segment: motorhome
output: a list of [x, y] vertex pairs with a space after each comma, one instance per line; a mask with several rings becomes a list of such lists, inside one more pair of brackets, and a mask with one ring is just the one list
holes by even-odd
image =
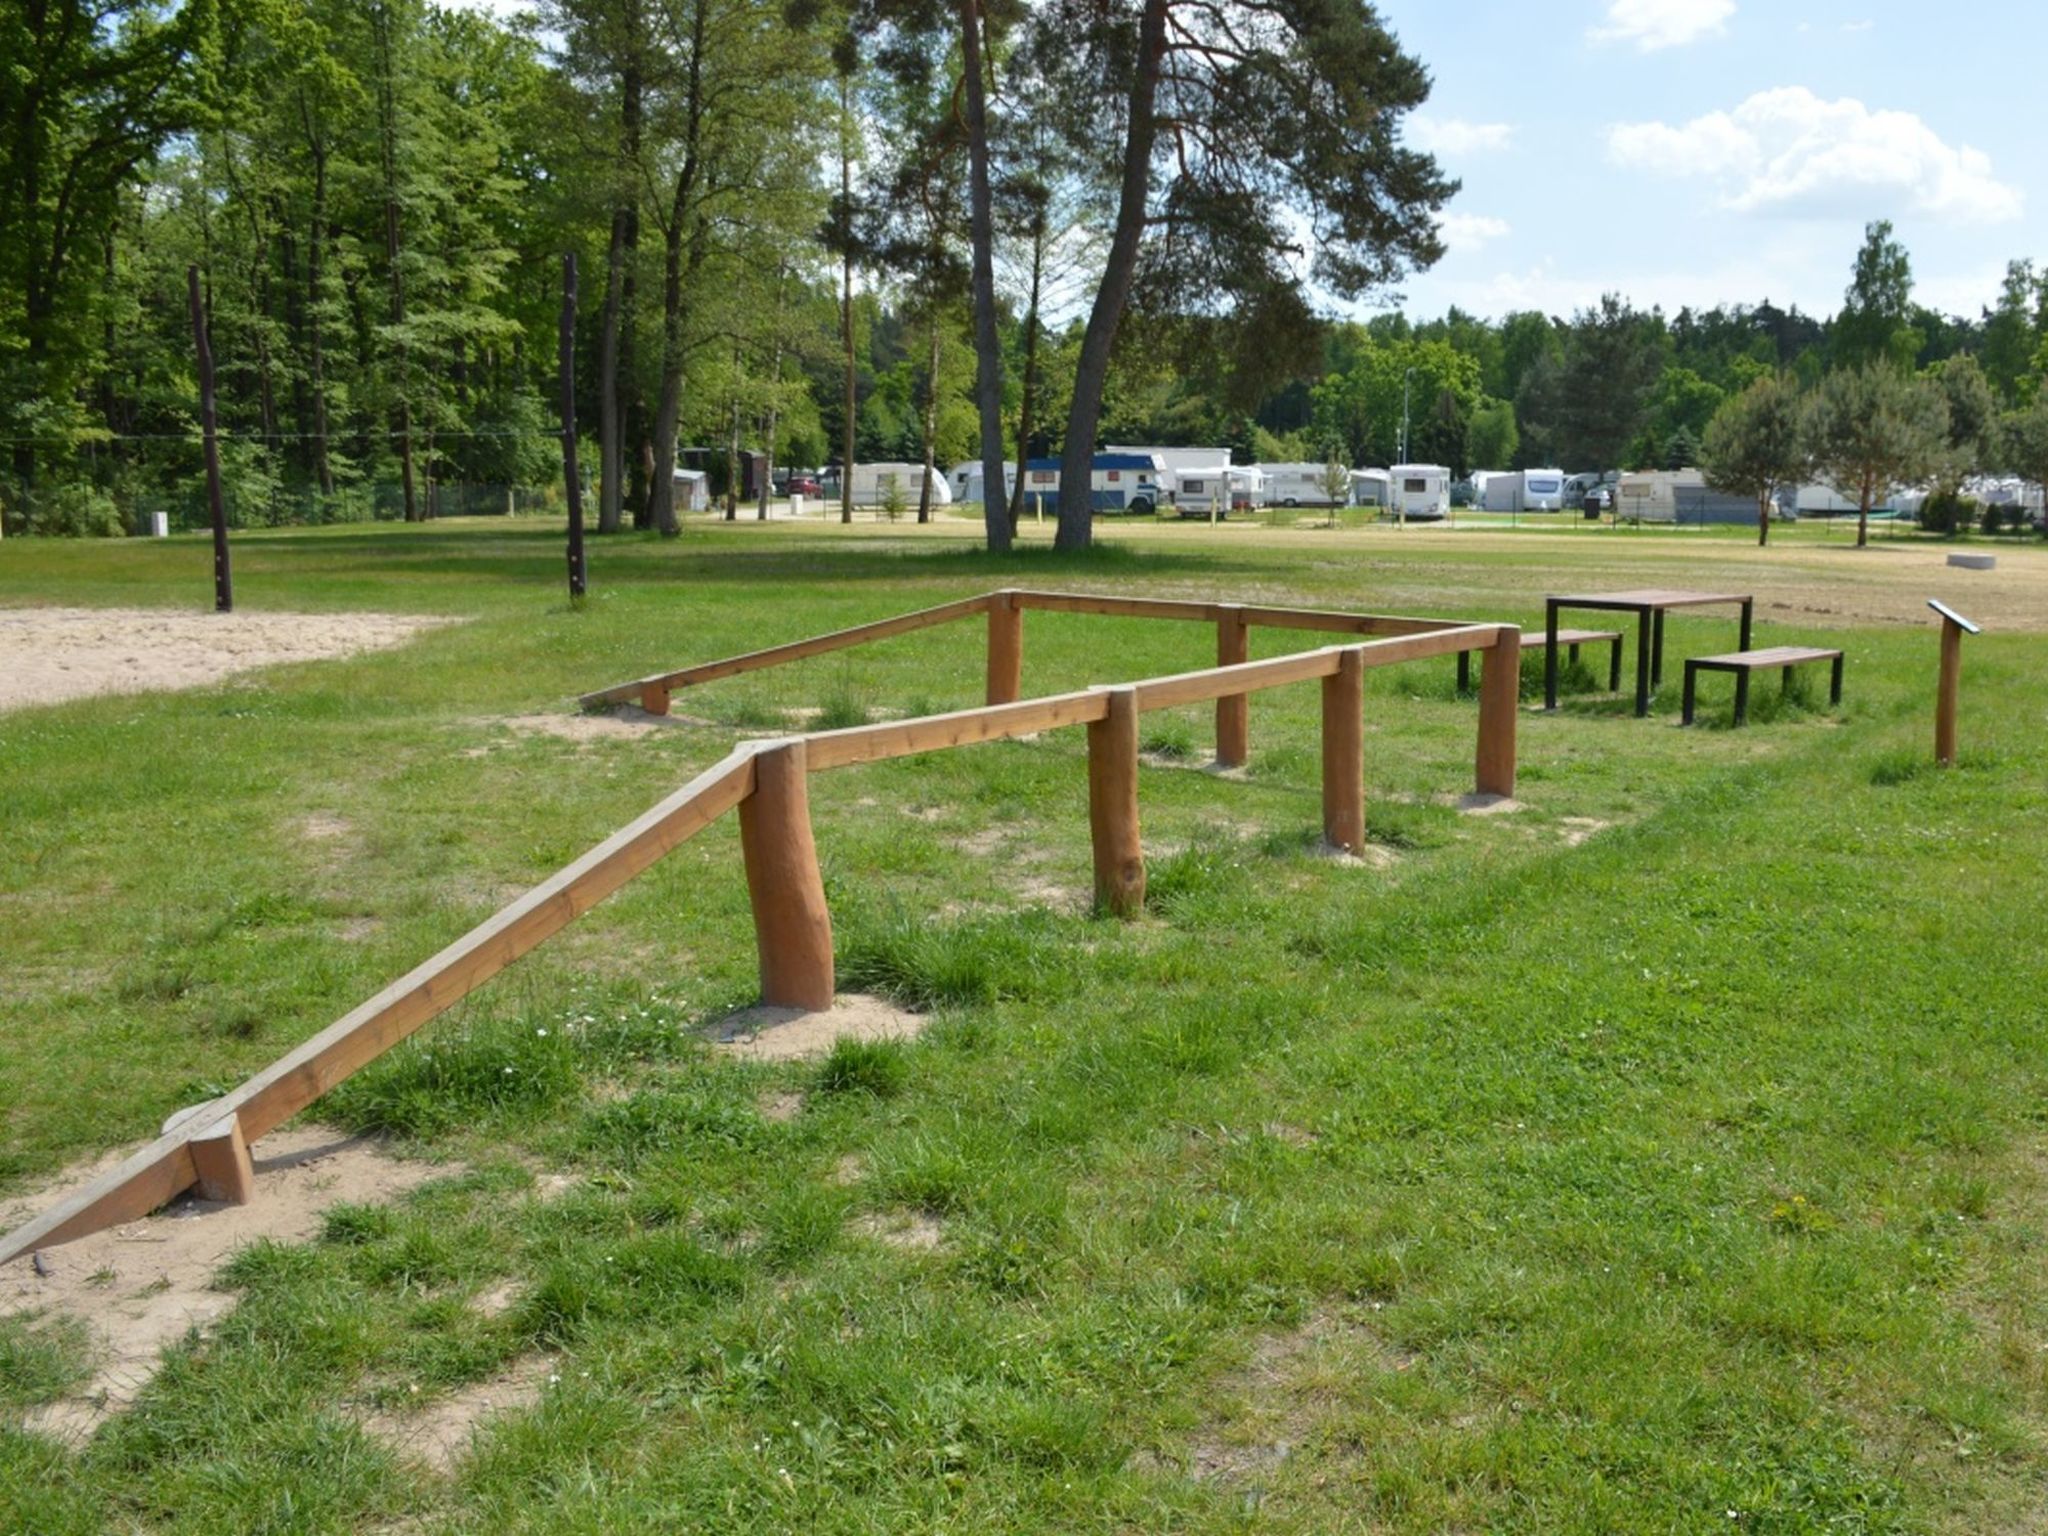
[[1157, 462], [1160, 468], [1160, 499], [1171, 504], [1176, 498], [1179, 478], [1183, 471], [1211, 469], [1218, 465], [1229, 467], [1232, 463], [1232, 452], [1226, 447], [1172, 447], [1153, 445], [1126, 445], [1104, 444], [1099, 451], [1104, 454], [1148, 456]]
[[[1105, 451], [1097, 453], [1092, 461], [1090, 492], [1092, 506], [1096, 512], [1152, 515], [1162, 502], [1162, 469], [1157, 457], [1149, 453]], [[1060, 486], [1060, 460], [1055, 457], [1029, 460], [1026, 466], [1025, 496], [1027, 508], [1041, 500], [1049, 512], [1057, 502]]]
[[1562, 510], [1566, 504], [1566, 477], [1560, 469], [1537, 469], [1506, 473], [1493, 473], [1486, 477], [1480, 503], [1484, 510], [1494, 512], [1548, 512]]
[[1342, 484], [1334, 495], [1328, 485], [1334, 471], [1331, 465], [1308, 462], [1282, 462], [1256, 465], [1265, 480], [1264, 494], [1267, 505], [1290, 507], [1320, 507], [1345, 506], [1351, 503], [1350, 471], [1339, 468], [1334, 472]]
[[1391, 468], [1392, 509], [1401, 517], [1422, 520], [1442, 519], [1449, 512], [1451, 472], [1447, 467], [1439, 465], [1396, 465]]
[[[852, 475], [852, 499], [855, 506], [879, 507], [887, 504], [893, 492], [905, 508], [915, 510], [920, 501], [920, 486], [926, 472], [921, 464], [905, 462], [856, 463]], [[952, 499], [946, 478], [935, 469], [930, 472], [931, 501], [934, 506], [949, 505]], [[829, 502], [839, 499], [840, 492], [839, 474], [835, 471], [828, 475], [822, 490], [823, 499]]]

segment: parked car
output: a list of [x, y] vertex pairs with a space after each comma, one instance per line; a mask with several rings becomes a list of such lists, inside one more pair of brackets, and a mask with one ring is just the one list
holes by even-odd
[[789, 476], [783, 494], [792, 495], [818, 496], [822, 494], [821, 482], [814, 476], [803, 474]]

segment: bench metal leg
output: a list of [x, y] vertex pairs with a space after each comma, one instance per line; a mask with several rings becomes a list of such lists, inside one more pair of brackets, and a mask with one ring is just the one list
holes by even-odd
[[1839, 655], [1832, 659], [1831, 670], [1831, 684], [1830, 699], [1831, 705], [1839, 705], [1842, 699], [1843, 677], [1845, 656]]
[[1457, 691], [1460, 697], [1470, 692], [1470, 663], [1471, 652], [1462, 651], [1457, 654]]
[[1546, 600], [1545, 706], [1547, 711], [1555, 711], [1558, 706], [1558, 679], [1557, 660], [1558, 604], [1553, 600]]
[[1568, 647], [1568, 659], [1571, 664], [1576, 665], [1580, 662], [1581, 648], [1579, 644], [1574, 643]]
[[[1646, 717], [1649, 711], [1649, 700], [1651, 684], [1651, 636], [1652, 620], [1650, 612], [1646, 610], [1640, 614], [1638, 622], [1635, 713], [1638, 718]], [[1552, 651], [1553, 667], [1555, 654], [1554, 646]]]
[[1685, 667], [1683, 683], [1682, 710], [1682, 724], [1688, 726], [1694, 722], [1695, 712], [1697, 675], [1698, 669], [1695, 663], [1689, 661]]
[[1623, 638], [1622, 633], [1617, 633], [1610, 643], [1610, 659], [1608, 692], [1618, 694], [1621, 684]]
[[1753, 611], [1753, 598], [1746, 598], [1741, 602], [1738, 651], [1746, 651], [1751, 648]]
[[1750, 674], [1747, 668], [1736, 671], [1734, 715], [1733, 725], [1740, 727], [1746, 723]]
[[1794, 668], [1789, 665], [1782, 668], [1781, 685], [1781, 695], [1789, 695], [1792, 689]]
[[1660, 609], [1655, 612], [1653, 634], [1651, 669], [1651, 683], [1653, 688], [1661, 686], [1663, 657], [1664, 653], [1665, 611]]

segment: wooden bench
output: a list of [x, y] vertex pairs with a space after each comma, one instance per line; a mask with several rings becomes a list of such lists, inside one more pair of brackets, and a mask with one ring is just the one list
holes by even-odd
[[1840, 704], [1842, 696], [1844, 656], [1841, 650], [1795, 646], [1780, 646], [1688, 659], [1685, 664], [1682, 722], [1687, 725], [1694, 722], [1697, 674], [1701, 669], [1731, 672], [1736, 676], [1733, 724], [1739, 727], [1746, 722], [1750, 674], [1774, 666], [1782, 670], [1784, 687], [1789, 690], [1794, 667], [1820, 661], [1832, 662], [1830, 704]]
[[[1608, 691], [1619, 691], [1623, 635], [1620, 631], [1560, 628], [1557, 638], [1558, 645], [1566, 647], [1569, 661], [1578, 662], [1582, 645], [1607, 642], [1610, 646]], [[1457, 687], [1460, 694], [1471, 692], [1470, 670], [1471, 652], [1460, 652], [1458, 657]], [[1548, 643], [1545, 634], [1540, 630], [1523, 630], [1522, 647], [1524, 651], [1543, 651]]]

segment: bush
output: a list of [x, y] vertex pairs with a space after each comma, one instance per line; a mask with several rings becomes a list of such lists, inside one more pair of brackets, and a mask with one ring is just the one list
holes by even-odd
[[1966, 532], [1976, 519], [1979, 507], [1975, 499], [1950, 492], [1940, 492], [1929, 496], [1924, 500], [1917, 515], [1920, 528], [1925, 531], [1951, 536]]
[[25, 498], [26, 530], [29, 534], [52, 537], [119, 537], [125, 530], [113, 498], [105, 491], [88, 483], [70, 482], [42, 490]]

